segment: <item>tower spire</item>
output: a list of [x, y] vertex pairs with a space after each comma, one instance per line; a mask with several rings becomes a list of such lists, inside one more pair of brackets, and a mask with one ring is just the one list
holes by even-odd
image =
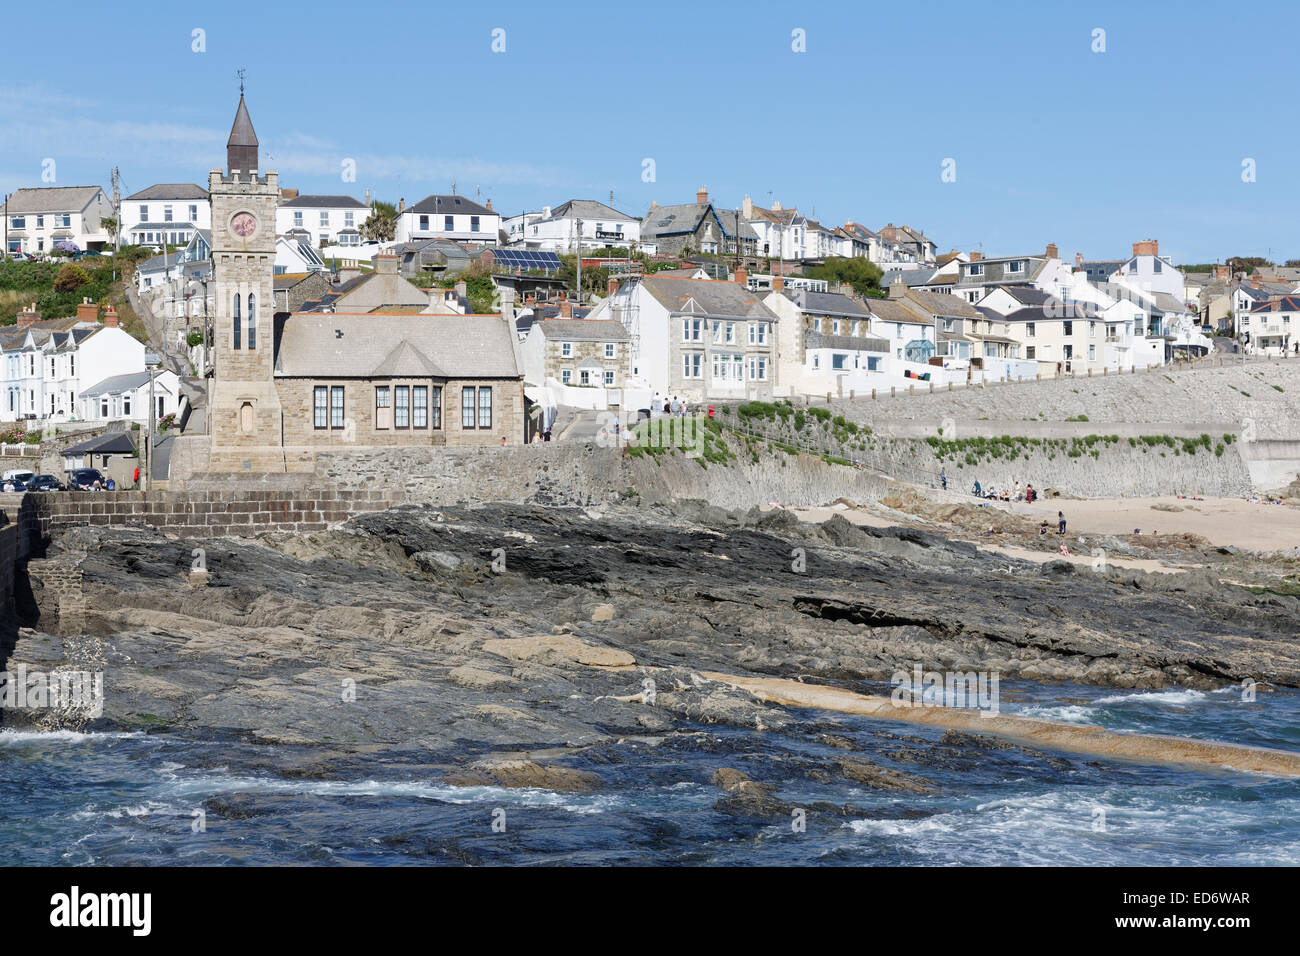
[[245, 102], [243, 88], [243, 77], [244, 71], [240, 69], [241, 93], [236, 115], [227, 144], [228, 173], [242, 172], [251, 176], [259, 170], [258, 141]]

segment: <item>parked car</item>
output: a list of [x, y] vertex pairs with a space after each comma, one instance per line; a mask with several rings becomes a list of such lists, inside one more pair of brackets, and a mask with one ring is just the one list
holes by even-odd
[[34, 476], [27, 484], [27, 491], [60, 491], [64, 490], [64, 485], [55, 475], [45, 474]]
[[69, 474], [68, 490], [83, 491], [95, 490], [96, 482], [101, 490], [106, 486], [107, 480], [99, 470], [89, 468], [73, 469]]

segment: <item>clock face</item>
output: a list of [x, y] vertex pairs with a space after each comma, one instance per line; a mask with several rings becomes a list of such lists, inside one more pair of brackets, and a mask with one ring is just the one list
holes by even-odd
[[245, 239], [249, 237], [256, 231], [257, 225], [257, 221], [254, 216], [248, 213], [238, 213], [231, 221], [231, 228], [235, 235]]

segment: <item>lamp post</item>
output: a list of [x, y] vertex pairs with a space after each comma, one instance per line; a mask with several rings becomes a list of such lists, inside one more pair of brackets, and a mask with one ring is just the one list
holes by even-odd
[[154, 385], [156, 370], [161, 364], [162, 358], [158, 353], [148, 352], [145, 355], [145, 362], [149, 375], [149, 403], [148, 426], [145, 439], [145, 467], [142, 471], [142, 490], [150, 490], [155, 424], [155, 398]]

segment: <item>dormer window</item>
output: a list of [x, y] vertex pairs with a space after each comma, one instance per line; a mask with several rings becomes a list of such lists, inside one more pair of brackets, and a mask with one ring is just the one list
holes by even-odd
[[1024, 271], [1024, 262], [1018, 260], [1007, 263], [1007, 273], [1018, 273]]

